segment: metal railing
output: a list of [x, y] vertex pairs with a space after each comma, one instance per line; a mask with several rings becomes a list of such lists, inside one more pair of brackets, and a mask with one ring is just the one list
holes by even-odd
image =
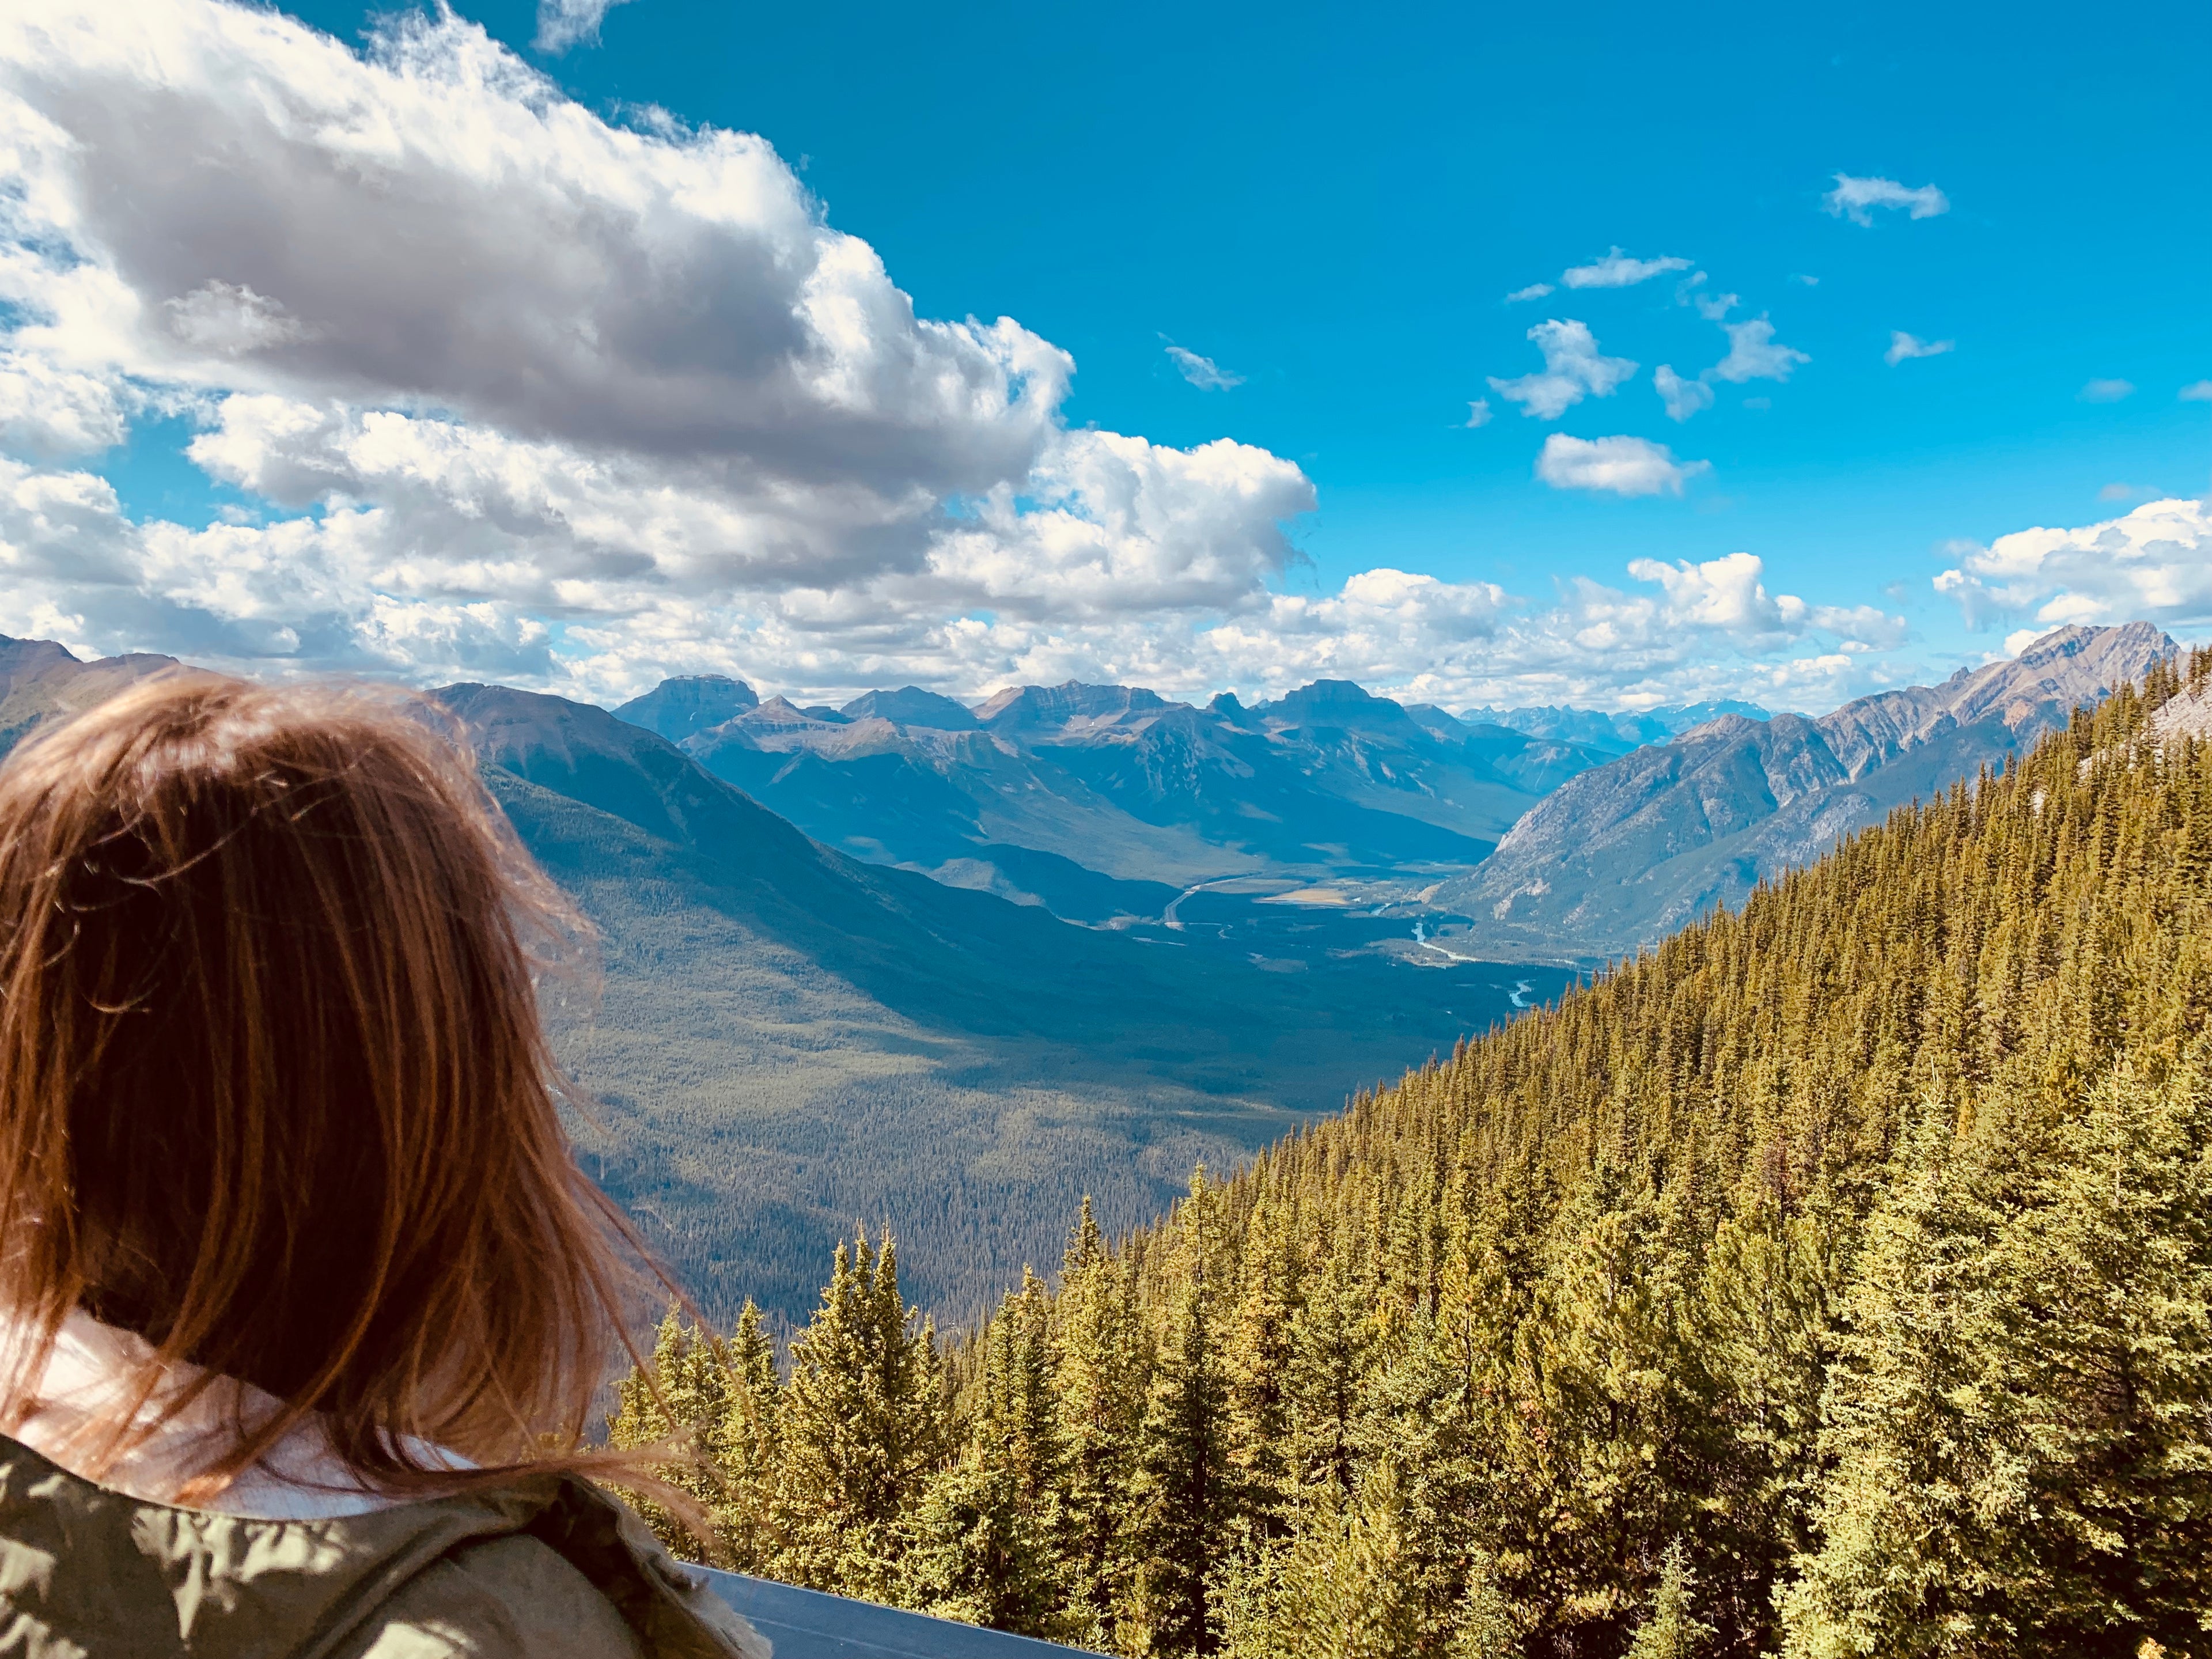
[[1051, 1659], [1052, 1656], [1078, 1656], [1083, 1651], [1054, 1644], [718, 1570], [699, 1569], [716, 1592], [745, 1618], [772, 1644], [775, 1659]]

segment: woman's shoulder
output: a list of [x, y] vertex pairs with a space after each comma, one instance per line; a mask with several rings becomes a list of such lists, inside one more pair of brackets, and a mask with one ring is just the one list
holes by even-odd
[[507, 1523], [457, 1539], [402, 1581], [347, 1638], [330, 1651], [329, 1659], [770, 1659], [770, 1646], [709, 1588], [705, 1575], [672, 1558], [631, 1510], [597, 1487], [574, 1477], [531, 1480], [422, 1510], [492, 1509]]
[[631, 1659], [647, 1656], [640, 1637], [608, 1595], [553, 1547], [526, 1534], [507, 1534], [475, 1540], [449, 1552], [408, 1579], [331, 1652], [329, 1659]]
[[672, 1559], [635, 1515], [606, 1492], [572, 1475], [535, 1474], [462, 1494], [317, 1520], [254, 1518], [167, 1506], [94, 1484], [12, 1438], [0, 1435], [0, 1623], [67, 1651], [119, 1652], [112, 1638], [129, 1631], [134, 1655], [280, 1651], [342, 1659], [770, 1659], [768, 1644], [709, 1589], [703, 1575]]

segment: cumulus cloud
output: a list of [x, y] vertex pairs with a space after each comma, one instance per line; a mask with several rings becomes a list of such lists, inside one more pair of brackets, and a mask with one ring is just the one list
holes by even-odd
[[1638, 559], [1627, 567], [1632, 577], [1660, 585], [1666, 594], [1668, 618], [1671, 625], [1724, 632], [1744, 642], [1795, 640], [1809, 629], [1826, 629], [1856, 645], [1894, 645], [1905, 637], [1904, 621], [1869, 606], [1850, 608], [1813, 605], [1793, 595], [1771, 595], [1763, 580], [1763, 562], [1747, 552], [1738, 552], [1698, 563]]
[[2136, 389], [2133, 384], [2124, 379], [2094, 379], [2085, 384], [2077, 394], [2079, 401], [2100, 404], [2117, 403], [2131, 395]]
[[1872, 227], [1875, 209], [1905, 210], [1911, 219], [1924, 219], [1949, 212], [1951, 204], [1944, 193], [1932, 183], [1910, 189], [1898, 181], [1881, 177], [1855, 177], [1839, 172], [1834, 175], [1837, 185], [1822, 198], [1830, 216], [1846, 217], [1862, 227]]
[[1627, 573], [1639, 586], [1624, 588], [1583, 577], [1563, 582], [1549, 604], [1534, 605], [1487, 582], [1456, 583], [1386, 568], [1359, 574], [1334, 596], [1278, 596], [1267, 613], [1137, 647], [1133, 641], [1111, 667], [1086, 672], [1071, 654], [1052, 659], [1052, 667], [1092, 678], [1103, 673], [1196, 692], [1225, 684], [1270, 696], [1321, 677], [1347, 678], [1405, 698], [1458, 707], [1502, 702], [1688, 700], [1714, 695], [1759, 696], [1777, 706], [1827, 706], [1873, 687], [1869, 665], [1906, 636], [1904, 620], [1871, 607], [1823, 607], [1767, 588], [1762, 560], [1745, 551], [1701, 562], [1632, 562]]
[[1691, 260], [1671, 256], [1646, 260], [1628, 256], [1616, 245], [1604, 256], [1587, 264], [1570, 268], [1562, 274], [1561, 282], [1570, 289], [1616, 288], [1638, 284], [1656, 276], [1690, 269]]
[[1544, 369], [1511, 380], [1490, 376], [1488, 385], [1499, 395], [1522, 406], [1524, 416], [1553, 421], [1586, 396], [1609, 397], [1638, 368], [1632, 360], [1602, 356], [1592, 331], [1583, 321], [1551, 319], [1529, 329], [1527, 337], [1538, 345], [1544, 360]]
[[2036, 527], [2001, 537], [1985, 547], [1968, 545], [1957, 564], [1935, 578], [1936, 591], [1958, 603], [1969, 626], [1980, 627], [2007, 620], [2033, 619], [2039, 633], [2051, 627], [2147, 619], [2171, 626], [2197, 626], [2212, 619], [2212, 518], [2203, 501], [2168, 499], [2148, 502], [2121, 517], [2073, 529]]
[[1489, 424], [1493, 418], [1493, 412], [1486, 398], [1470, 400], [1468, 417], [1463, 424], [1466, 428], [1478, 428]]
[[[1012, 319], [921, 318], [868, 244], [839, 232], [764, 141], [655, 118], [626, 128], [587, 112], [472, 24], [444, 14], [392, 22], [360, 52], [270, 10], [207, 0], [143, 0], [126, 33], [93, 0], [48, 0], [35, 19], [0, 8], [0, 151], [15, 186], [0, 201], [0, 632], [57, 638], [82, 653], [154, 649], [260, 674], [346, 669], [422, 683], [490, 678], [613, 702], [674, 672], [727, 672], [809, 697], [911, 682], [959, 693], [1073, 677], [1148, 684], [1174, 694], [1280, 690], [1324, 672], [1443, 702], [1747, 696], [1778, 702], [1861, 690], [1881, 622], [1824, 612], [1722, 573], [1569, 582], [1547, 599], [1385, 568], [1310, 592], [1290, 529], [1316, 501], [1295, 463], [1230, 438], [1186, 448], [1066, 424], [1070, 357]], [[133, 516], [97, 468], [149, 413], [185, 421], [190, 462], [240, 502], [198, 524]], [[1554, 440], [1540, 465], [1559, 487], [1665, 494], [1702, 469], [1638, 439]], [[1601, 355], [1583, 324], [1536, 330], [1546, 368], [1512, 385], [1528, 408], [1611, 393], [1635, 366]], [[603, 7], [555, 10], [580, 41]]]
[[0, 350], [0, 448], [45, 457], [94, 453], [122, 443], [128, 431], [125, 401], [129, 391], [100, 376], [70, 370], [35, 354]]
[[1884, 354], [1884, 361], [1893, 368], [1906, 361], [1948, 354], [1955, 350], [1955, 341], [1949, 339], [1932, 341], [1923, 340], [1905, 331], [1893, 331], [1889, 345]]
[[1765, 316], [1737, 324], [1721, 324], [1730, 342], [1730, 349], [1724, 358], [1706, 373], [1712, 377], [1739, 385], [1758, 378], [1785, 381], [1796, 365], [1811, 361], [1808, 354], [1773, 342], [1774, 326]]
[[1617, 435], [1587, 441], [1556, 433], [1548, 436], [1536, 463], [1536, 477], [1553, 487], [1634, 496], [1664, 494], [1682, 495], [1686, 480], [1710, 470], [1708, 462], [1677, 463], [1668, 447], [1636, 436]]
[[1191, 385], [1201, 390], [1227, 390], [1243, 384], [1246, 377], [1221, 368], [1212, 360], [1170, 342], [1164, 346], [1166, 353], [1184, 379]]
[[1505, 296], [1506, 303], [1514, 303], [1545, 298], [1555, 291], [1553, 283], [1539, 282], [1514, 291]]
[[614, 126], [578, 106], [469, 22], [416, 15], [389, 24], [362, 54], [275, 13], [198, 0], [154, 0], [121, 39], [101, 7], [61, 4], [0, 18], [0, 137], [19, 187], [0, 200], [0, 444], [40, 462], [117, 444], [142, 405], [188, 413], [203, 427], [189, 453], [207, 473], [297, 517], [267, 525], [132, 525], [93, 474], [31, 470], [13, 479], [27, 531], [65, 523], [82, 559], [0, 561], [0, 602], [88, 648], [153, 647], [264, 668], [366, 667], [429, 679], [462, 669], [617, 692], [720, 641], [840, 639], [942, 649], [970, 606], [1018, 622], [1055, 604], [1073, 617], [1163, 607], [1258, 608], [1297, 556], [1282, 526], [1313, 505], [1312, 486], [1292, 463], [1228, 441], [1182, 451], [1062, 422], [1073, 361], [1016, 322], [920, 319], [867, 244], [838, 232], [769, 146], [743, 133]]
[[606, 12], [626, 0], [538, 0], [535, 46], [541, 52], [559, 54], [579, 42], [594, 42]]
[[1702, 380], [1685, 380], [1668, 365], [1662, 364], [1654, 373], [1654, 386], [1662, 399], [1668, 417], [1678, 422], [1686, 422], [1692, 416], [1712, 404], [1715, 396], [1710, 386]]
[[737, 475], [807, 481], [830, 455], [851, 458], [852, 481], [884, 495], [975, 489], [1021, 471], [1048, 440], [1073, 367], [1066, 355], [1015, 324], [921, 320], [867, 244], [836, 232], [770, 146], [746, 134], [626, 131], [572, 103], [471, 23], [410, 17], [391, 25], [367, 58], [282, 16], [224, 4], [161, 0], [137, 9], [126, 39], [100, 7], [62, 5], [0, 23], [0, 82], [12, 96], [23, 192], [9, 204], [12, 257], [0, 270], [0, 296], [37, 318], [15, 341], [71, 366], [211, 391], [277, 392], [362, 404], [431, 405], [520, 435], [621, 450]]

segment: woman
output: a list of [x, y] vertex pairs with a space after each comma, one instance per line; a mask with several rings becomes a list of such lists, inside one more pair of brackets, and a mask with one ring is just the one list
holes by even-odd
[[768, 1646], [584, 1475], [625, 1471], [581, 1438], [619, 1325], [629, 1230], [570, 1158], [533, 981], [549, 947], [582, 927], [518, 845], [463, 754], [392, 698], [359, 690], [267, 689], [202, 674], [153, 680], [26, 744], [0, 769], [0, 1645], [33, 1654], [368, 1656], [766, 1656]]

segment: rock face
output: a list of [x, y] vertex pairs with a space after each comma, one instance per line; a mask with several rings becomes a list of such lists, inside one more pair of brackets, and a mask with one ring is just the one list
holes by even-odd
[[753, 689], [744, 682], [721, 675], [680, 677], [665, 680], [654, 690], [615, 710], [619, 719], [654, 732], [674, 743], [755, 708], [759, 701]]
[[974, 713], [954, 699], [911, 685], [894, 691], [870, 691], [843, 706], [840, 712], [852, 720], [878, 718], [897, 724], [949, 731], [975, 730], [978, 723]]
[[1716, 904], [1738, 906], [1760, 881], [1817, 858], [1839, 838], [1915, 798], [1925, 798], [2002, 758], [2175, 651], [2174, 642], [2150, 623], [2065, 629], [2038, 641], [2015, 659], [1961, 672], [1937, 686], [1909, 688], [1860, 699], [1817, 720], [1781, 714], [1762, 722], [1732, 714], [1579, 775], [1538, 805], [1508, 833], [1480, 870], [1438, 888], [1432, 902], [1473, 917], [1467, 948], [1498, 957], [1609, 957], [1651, 944]]

